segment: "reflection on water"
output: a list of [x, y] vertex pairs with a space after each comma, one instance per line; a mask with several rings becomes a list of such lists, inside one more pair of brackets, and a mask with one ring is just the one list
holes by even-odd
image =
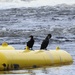
[[43, 73], [48, 74], [50, 72], [45, 68], [43, 68], [42, 71]]
[[51, 67], [42, 68], [30, 69], [20, 70], [6, 71], [0, 71], [0, 74], [10, 74], [8, 75], [14, 74], [18, 74], [23, 75], [21, 74], [28, 75], [59, 75], [57, 74], [64, 75], [74, 75], [74, 73], [75, 67], [74, 69], [75, 65], [65, 65], [65, 66]]

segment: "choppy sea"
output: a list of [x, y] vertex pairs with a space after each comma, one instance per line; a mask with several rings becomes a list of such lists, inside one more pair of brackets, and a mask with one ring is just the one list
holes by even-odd
[[40, 46], [42, 41], [47, 35], [47, 34], [51, 33], [52, 35], [52, 39], [51, 37], [50, 42], [47, 48], [48, 49], [52, 49], [52, 50], [56, 49], [57, 45], [58, 47], [59, 45], [60, 49], [65, 50], [71, 54], [73, 58], [74, 63], [70, 65], [66, 65], [55, 67], [40, 68], [32, 69], [17, 70], [9, 71], [0, 71], [0, 74], [9, 74], [9, 75], [13, 74], [17, 74], [22, 75], [22, 74], [27, 75], [75, 75], [75, 44], [75, 5], [71, 5], [61, 4], [62, 5], [51, 6], [47, 6], [31, 7], [26, 7], [3, 8], [1, 6], [0, 11], [0, 44], [1, 46], [2, 42], [6, 42], [10, 45], [14, 46], [16, 49], [17, 50], [24, 49], [26, 45], [26, 43], [29, 39], [29, 36], [32, 35], [33, 35], [35, 40], [35, 45], [34, 43], [33, 49], [36, 50], [40, 49]]

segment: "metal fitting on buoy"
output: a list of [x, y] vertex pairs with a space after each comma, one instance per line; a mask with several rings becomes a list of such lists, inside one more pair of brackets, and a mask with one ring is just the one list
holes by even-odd
[[0, 45], [0, 50], [14, 50], [16, 49], [12, 46], [10, 44], [9, 46], [7, 42], [3, 42], [1, 46]]
[[26, 46], [26, 50], [29, 50], [29, 48], [30, 47]]
[[60, 48], [58, 47], [56, 47], [56, 50], [60, 50]]
[[27, 45], [24, 52], [30, 51], [29, 47]]
[[7, 42], [4, 42], [3, 41], [2, 46], [8, 46]]

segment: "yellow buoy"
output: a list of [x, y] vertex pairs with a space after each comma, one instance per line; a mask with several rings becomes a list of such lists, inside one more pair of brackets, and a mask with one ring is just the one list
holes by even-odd
[[32, 51], [27, 48], [29, 47], [26, 47], [26, 50], [11, 50], [11, 47], [9, 51], [9, 47], [8, 50], [4, 50], [5, 47], [6, 48], [5, 46], [1, 46], [4, 47], [2, 51], [1, 49], [0, 52], [0, 70], [8, 70], [17, 69], [32, 68], [39, 67], [48, 66], [59, 65], [70, 64], [74, 61], [73, 60], [70, 54], [67, 52], [63, 50], [57, 50], [59, 51], [55, 50], [47, 50], [49, 51], [45, 50], [38, 50]]

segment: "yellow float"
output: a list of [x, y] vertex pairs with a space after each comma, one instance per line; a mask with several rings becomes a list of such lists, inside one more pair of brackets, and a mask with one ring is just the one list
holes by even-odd
[[11, 46], [10, 47], [7, 43], [3, 43], [0, 47], [0, 70], [9, 70], [18, 69], [31, 68], [42, 67], [47, 66], [60, 65], [67, 64], [71, 64], [73, 61], [71, 55], [67, 52], [63, 50], [60, 50], [59, 46], [58, 48], [57, 46], [56, 50], [38, 50], [32, 51], [34, 50], [29, 50], [28, 47], [24, 50], [15, 50], [15, 48]]

